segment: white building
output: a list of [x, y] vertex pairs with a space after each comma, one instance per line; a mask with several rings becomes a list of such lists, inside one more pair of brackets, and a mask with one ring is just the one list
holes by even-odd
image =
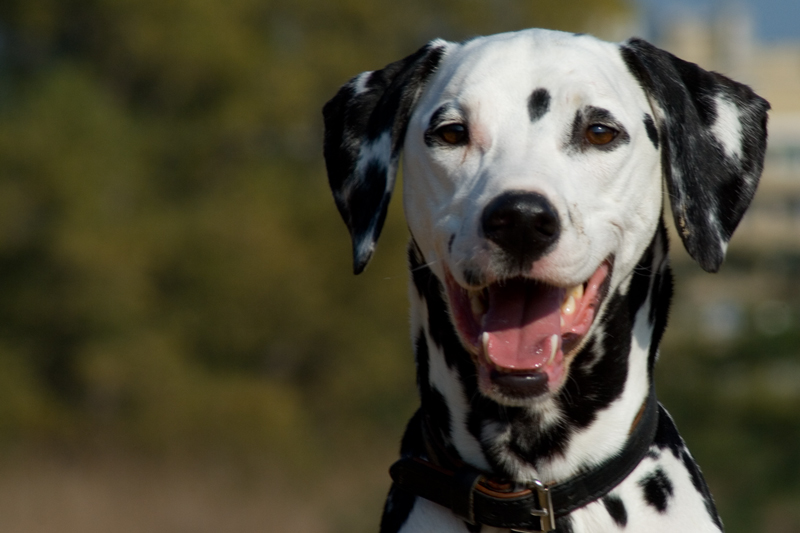
[[773, 249], [800, 251], [800, 42], [773, 44], [759, 43], [755, 36], [752, 21], [745, 10], [730, 6], [707, 21], [696, 17], [676, 18], [664, 25], [659, 44], [676, 55], [750, 85], [771, 103], [768, 154], [761, 185], [751, 208], [737, 231], [732, 244], [735, 249], [761, 252]]

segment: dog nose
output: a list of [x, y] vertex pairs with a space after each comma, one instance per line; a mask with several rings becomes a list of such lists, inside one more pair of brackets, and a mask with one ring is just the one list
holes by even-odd
[[548, 252], [558, 239], [560, 234], [560, 223], [558, 214], [552, 204], [541, 194], [524, 191], [509, 191], [494, 198], [485, 208], [482, 214], [481, 224], [485, 237], [496, 244], [518, 262], [522, 268], [527, 268], [536, 260]]

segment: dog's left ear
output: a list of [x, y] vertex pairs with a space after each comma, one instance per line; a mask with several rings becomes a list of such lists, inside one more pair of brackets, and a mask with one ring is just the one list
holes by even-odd
[[762, 171], [767, 141], [767, 113], [770, 104], [746, 86], [682, 60], [640, 39], [631, 39], [622, 45], [622, 56], [629, 69], [641, 84], [651, 101], [658, 127], [654, 142], [661, 142], [663, 170], [677, 229], [689, 254], [708, 272], [716, 272], [723, 261], [728, 242], [753, 197]]
[[324, 153], [329, 181], [337, 207], [349, 230], [353, 246], [354, 273], [361, 273], [371, 257], [384, 223], [395, 180], [399, 158], [409, 119], [425, 84], [453, 43], [435, 39], [413, 54], [378, 71], [365, 72], [349, 81], [324, 107], [323, 112], [325, 126]]

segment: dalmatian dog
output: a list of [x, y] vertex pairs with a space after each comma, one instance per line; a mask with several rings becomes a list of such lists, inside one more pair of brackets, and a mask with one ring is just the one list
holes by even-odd
[[680, 59], [638, 38], [615, 44], [584, 35], [534, 29], [454, 43], [435, 39], [407, 58], [353, 78], [325, 105], [324, 155], [333, 196], [352, 238], [355, 272], [362, 272], [372, 255], [386, 215], [400, 159], [403, 154], [405, 212], [411, 236], [409, 248], [411, 323], [421, 405], [407, 427], [381, 524], [382, 533], [531, 531], [588, 532], [717, 532], [724, 528], [702, 475], [666, 410], [655, 401], [653, 372], [673, 290], [662, 207], [666, 190], [676, 228], [686, 249], [705, 271], [718, 271], [732, 235], [756, 191], [765, 156], [768, 103], [744, 85]]

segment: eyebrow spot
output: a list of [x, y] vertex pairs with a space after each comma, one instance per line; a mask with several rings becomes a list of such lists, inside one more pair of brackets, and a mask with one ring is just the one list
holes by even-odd
[[533, 91], [528, 103], [528, 109], [531, 121], [535, 122], [541, 118], [549, 109], [550, 102], [551, 98], [549, 92], [543, 88], [538, 88]]
[[648, 136], [651, 141], [656, 149], [658, 149], [659, 145], [658, 131], [652, 118], [649, 114], [645, 114], [644, 121], [645, 128]]

